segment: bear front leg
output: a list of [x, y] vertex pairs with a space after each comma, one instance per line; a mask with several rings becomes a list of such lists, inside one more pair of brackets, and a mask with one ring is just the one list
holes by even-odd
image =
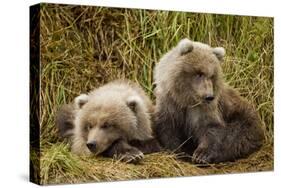
[[182, 148], [183, 141], [180, 139], [179, 132], [180, 131], [176, 124], [176, 121], [172, 119], [173, 115], [169, 114], [165, 114], [158, 112], [159, 113], [156, 113], [155, 123], [154, 121], [155, 126], [153, 127], [156, 138], [160, 144], [163, 149], [166, 150], [177, 153], [182, 151], [181, 146]]
[[177, 135], [178, 135], [172, 128], [170, 129], [166, 126], [170, 126], [168, 125], [163, 125], [163, 127], [159, 127], [159, 128], [156, 133], [158, 139], [161, 145], [164, 149], [169, 151], [171, 152], [178, 153], [182, 152], [182, 148], [183, 142], [179, 139]]
[[112, 146], [103, 153], [103, 156], [109, 157], [120, 160], [127, 163], [138, 163], [143, 159], [144, 155], [139, 149], [130, 145], [124, 140], [119, 140], [112, 144]]
[[130, 145], [135, 147], [137, 148], [145, 154], [148, 154], [162, 151], [162, 149], [157, 139], [153, 138], [152, 139], [144, 140], [131, 140], [129, 143]]

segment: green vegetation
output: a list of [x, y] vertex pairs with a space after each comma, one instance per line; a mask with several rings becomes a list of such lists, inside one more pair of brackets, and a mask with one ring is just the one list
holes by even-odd
[[[41, 4], [40, 28], [41, 88], [40, 96], [41, 100], [40, 111], [40, 142], [41, 150], [40, 169], [41, 184], [58, 183], [66, 183], [100, 181], [128, 180], [144, 178], [169, 177], [199, 175], [218, 173], [230, 173], [273, 170], [273, 22], [273, 18], [230, 16], [210, 14], [198, 14], [192, 13], [108, 8], [77, 6]], [[126, 164], [102, 157], [92, 158], [77, 156], [71, 153], [67, 144], [58, 138], [54, 122], [54, 115], [61, 104], [70, 102], [76, 96], [117, 78], [127, 78], [139, 83], [153, 100], [153, 69], [159, 58], [184, 37], [203, 42], [216, 46], [224, 46], [227, 53], [223, 67], [226, 81], [240, 91], [242, 95], [254, 104], [264, 123], [266, 143], [262, 149], [248, 158], [236, 161], [203, 167], [178, 160], [173, 155], [162, 153], [147, 155], [141, 165]]]

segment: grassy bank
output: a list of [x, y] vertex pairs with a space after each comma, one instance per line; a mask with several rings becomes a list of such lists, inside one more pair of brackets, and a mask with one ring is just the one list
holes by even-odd
[[[123, 180], [146, 178], [203, 175], [217, 173], [230, 173], [273, 170], [273, 18], [227, 16], [221, 15], [158, 11], [99, 8], [95, 7], [65, 6], [41, 4], [40, 28], [41, 72], [40, 138], [41, 154], [40, 164], [41, 170], [41, 184], [75, 182]], [[153, 100], [153, 69], [159, 58], [184, 37], [207, 43], [213, 46], [223, 46], [226, 50], [226, 57], [223, 66], [225, 80], [231, 85], [235, 87], [250, 101], [254, 103], [264, 123], [266, 142], [265, 146], [258, 152], [245, 159], [230, 163], [226, 163], [204, 167], [176, 160], [175, 156], [162, 153], [147, 155], [142, 164], [138, 165], [127, 164], [99, 157], [95, 158], [79, 157], [71, 153], [67, 144], [58, 138], [56, 129], [54, 125], [54, 115], [61, 104], [70, 102], [76, 96], [82, 92], [86, 92], [116, 78], [127, 78], [139, 83]]]

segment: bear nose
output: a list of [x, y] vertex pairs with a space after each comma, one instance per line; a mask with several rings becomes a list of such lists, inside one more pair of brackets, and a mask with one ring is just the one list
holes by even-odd
[[90, 142], [86, 144], [89, 150], [91, 151], [95, 151], [96, 149], [96, 144], [97, 146], [96, 141], [91, 141], [93, 142]]
[[205, 99], [207, 102], [211, 102], [214, 98], [214, 96], [212, 95], [207, 95], [205, 98]]

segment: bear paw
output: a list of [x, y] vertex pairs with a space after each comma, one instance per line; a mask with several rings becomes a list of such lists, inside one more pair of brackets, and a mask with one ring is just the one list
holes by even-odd
[[192, 158], [192, 162], [202, 164], [207, 164], [214, 163], [216, 161], [217, 157], [218, 157], [216, 152], [206, 149], [207, 148], [198, 147], [194, 152]]
[[194, 152], [192, 158], [192, 162], [197, 163], [204, 164], [215, 163], [219, 161], [219, 157], [217, 148], [215, 144], [211, 144], [206, 140], [204, 140], [197, 148]]
[[127, 152], [121, 156], [121, 161], [128, 163], [134, 163], [134, 164], [138, 163], [144, 158], [144, 154], [141, 151], [137, 150], [131, 150]]

